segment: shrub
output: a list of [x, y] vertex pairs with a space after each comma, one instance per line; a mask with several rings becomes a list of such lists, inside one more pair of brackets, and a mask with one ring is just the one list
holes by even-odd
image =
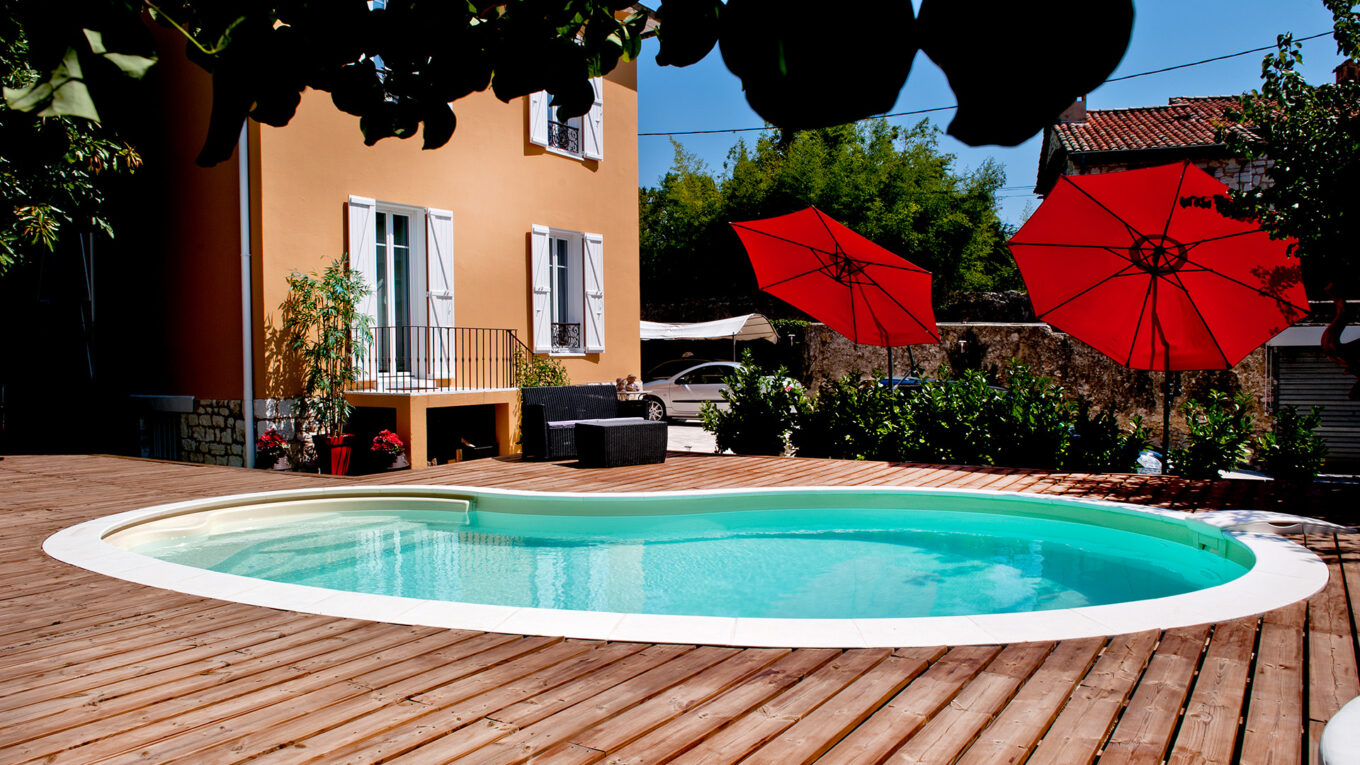
[[715, 434], [717, 450], [729, 450], [739, 454], [764, 455], [780, 455], [785, 452], [789, 433], [793, 426], [794, 415], [802, 407], [803, 391], [801, 386], [789, 378], [787, 370], [782, 366], [772, 373], [755, 366], [749, 351], [744, 351], [741, 364], [725, 382], [728, 388], [721, 393], [728, 406], [727, 410], [706, 402], [699, 410], [705, 430]]
[[1284, 406], [1276, 413], [1273, 432], [1264, 433], [1257, 440], [1257, 451], [1265, 472], [1280, 480], [1301, 483], [1311, 482], [1321, 470], [1328, 454], [1328, 448], [1321, 438], [1314, 432], [1320, 422], [1322, 407], [1315, 406], [1306, 414], [1300, 414], [1294, 406]]
[[570, 385], [569, 379], [562, 363], [557, 359], [547, 356], [541, 356], [528, 352], [523, 348], [516, 348], [514, 358], [515, 378], [520, 388]]
[[898, 459], [947, 464], [965, 464], [988, 465], [995, 464], [1000, 414], [1003, 403], [1001, 391], [992, 387], [983, 372], [969, 369], [956, 379], [950, 379], [946, 369], [942, 374], [945, 379], [928, 382], [916, 389], [903, 389], [903, 434]]
[[996, 411], [996, 425], [990, 425], [996, 432], [993, 441], [995, 452], [993, 464], [1011, 467], [1056, 468], [1062, 461], [1070, 440], [1078, 407], [1066, 398], [1063, 389], [1051, 378], [1034, 374], [1028, 365], [1012, 360], [1006, 365], [1005, 376], [1006, 384]]
[[1244, 463], [1249, 453], [1248, 445], [1252, 436], [1254, 420], [1249, 412], [1250, 397], [1242, 392], [1231, 398], [1222, 391], [1212, 390], [1204, 401], [1188, 401], [1180, 407], [1188, 425], [1187, 446], [1183, 449], [1171, 449], [1170, 472], [1190, 478], [1216, 478], [1220, 471], [1233, 469]]
[[1150, 444], [1150, 433], [1143, 425], [1141, 417], [1131, 417], [1128, 433], [1121, 429], [1112, 411], [1106, 408], [1091, 416], [1089, 401], [1080, 398], [1067, 450], [1060, 463], [1062, 469], [1075, 472], [1136, 472], [1138, 455]]
[[861, 382], [860, 376], [852, 373], [838, 380], [822, 383], [814, 399], [803, 406], [795, 416], [791, 440], [799, 456], [851, 459], [894, 459], [899, 452], [903, 423], [901, 412], [902, 399], [885, 386], [876, 383], [877, 377]]

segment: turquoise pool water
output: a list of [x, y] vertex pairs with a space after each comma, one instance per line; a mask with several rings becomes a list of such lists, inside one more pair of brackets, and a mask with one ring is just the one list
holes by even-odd
[[[1229, 554], [1232, 543], [1206, 529], [1203, 538], [1180, 521], [1138, 517], [1133, 511], [1050, 510], [1054, 505], [1034, 503], [1037, 513], [1013, 514], [1004, 508], [1028, 507], [1024, 501], [1002, 500], [1000, 512], [986, 512], [979, 500], [922, 501], [926, 508], [881, 507], [884, 501], [850, 495], [819, 503], [815, 497], [775, 503], [779, 508], [667, 514], [621, 514], [607, 508], [595, 513], [586, 500], [573, 500], [572, 513], [402, 510], [378, 506], [236, 521], [207, 534], [177, 534], [129, 547], [132, 551], [175, 563], [268, 580], [357, 592], [472, 603], [613, 612], [744, 617], [813, 618], [884, 618], [1024, 612], [1108, 604], [1175, 595], [1222, 584], [1245, 574], [1251, 553]], [[1108, 515], [1116, 522], [1103, 525], [1044, 517], [1065, 513]]]

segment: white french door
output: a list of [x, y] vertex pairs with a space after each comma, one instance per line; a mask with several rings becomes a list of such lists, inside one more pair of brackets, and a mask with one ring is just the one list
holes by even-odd
[[376, 283], [374, 288], [376, 301], [376, 333], [379, 373], [410, 373], [413, 368], [413, 341], [410, 336], [412, 323], [412, 216], [379, 209], [374, 216]]

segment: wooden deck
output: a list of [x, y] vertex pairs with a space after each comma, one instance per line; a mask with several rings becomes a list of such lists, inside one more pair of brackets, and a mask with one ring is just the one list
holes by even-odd
[[[1357, 692], [1356, 604], [1360, 602], [1360, 536], [1302, 539], [1329, 563], [1332, 575], [1326, 589], [1309, 600], [1257, 617], [1179, 629], [1088, 639], [989, 646], [839, 650], [610, 643], [403, 626], [279, 611], [182, 595], [98, 576], [45, 557], [40, 546], [47, 534], [84, 519], [151, 504], [230, 493], [327, 484], [343, 479], [88, 456], [0, 459], [0, 762], [351, 762], [792, 763], [796, 762], [1145, 763], [1304, 762], [1310, 760], [1324, 722]], [[1160, 477], [1055, 475], [1028, 471], [673, 454], [665, 465], [590, 471], [567, 465], [486, 460], [396, 476], [398, 481], [563, 490], [633, 490], [803, 484], [878, 484], [967, 487], [1105, 497], [1178, 508], [1274, 507], [1267, 482], [1188, 482]], [[1354, 521], [1360, 496], [1349, 486], [1287, 497], [1294, 509]]]

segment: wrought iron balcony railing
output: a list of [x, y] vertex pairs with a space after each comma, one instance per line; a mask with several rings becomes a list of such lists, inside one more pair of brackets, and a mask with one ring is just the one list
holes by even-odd
[[371, 339], [355, 351], [359, 379], [350, 390], [383, 392], [452, 391], [518, 388], [514, 363], [516, 348], [522, 345], [513, 329], [411, 326], [379, 326], [373, 328]]
[[551, 326], [551, 339], [553, 350], [561, 351], [579, 350], [582, 346], [581, 334], [583, 326], [579, 323], [555, 322]]
[[581, 154], [580, 133], [580, 128], [562, 123], [550, 121], [546, 124], [548, 128], [548, 146], [576, 154]]

